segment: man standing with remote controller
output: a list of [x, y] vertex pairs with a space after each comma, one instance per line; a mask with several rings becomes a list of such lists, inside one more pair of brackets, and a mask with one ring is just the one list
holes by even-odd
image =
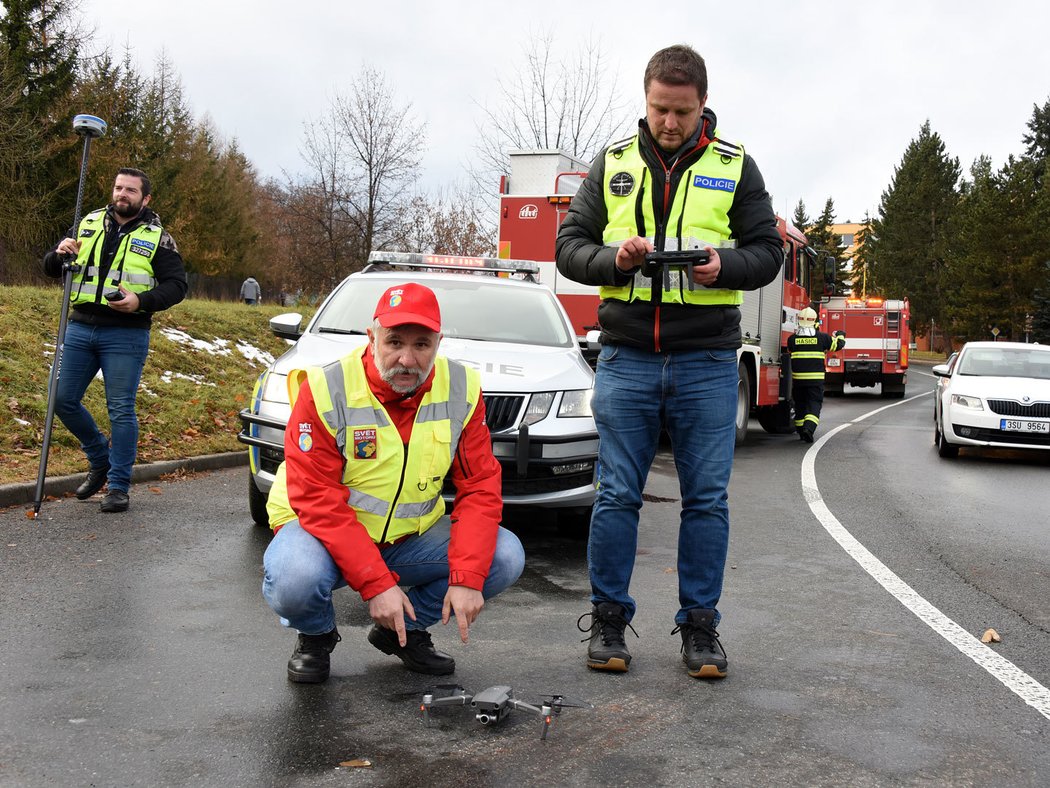
[[[637, 609], [628, 589], [634, 565], [643, 488], [664, 428], [670, 435], [682, 498], [678, 553], [679, 608], [675, 622], [689, 676], [720, 679], [727, 674], [727, 660], [716, 629], [729, 531], [727, 492], [734, 450], [738, 375], [737, 348], [741, 347], [740, 312], [744, 291], [758, 289], [776, 278], [783, 259], [782, 243], [761, 173], [741, 145], [719, 135], [714, 113], [706, 107], [707, 79], [705, 60], [689, 46], [673, 45], [654, 54], [643, 77], [647, 110], [636, 135], [610, 145], [595, 159], [560, 228], [555, 249], [559, 272], [576, 281], [600, 286], [602, 345], [597, 367], [593, 408], [600, 439], [598, 485], [588, 548], [592, 609], [580, 618], [590, 620], [587, 664], [595, 670], [627, 671], [631, 658], [623, 636]], [[652, 252], [683, 252], [676, 266], [673, 254], [647, 260]]]
[[[110, 206], [87, 214], [76, 228], [43, 258], [44, 270], [49, 277], [62, 278], [66, 261], [75, 256], [70, 302], [73, 308], [66, 333], [55, 393], [55, 413], [80, 442], [90, 464], [86, 479], [76, 490], [77, 499], [87, 499], [109, 484], [100, 506], [102, 512], [122, 512], [128, 510], [131, 472], [137, 453], [138, 429], [136, 395], [149, 344], [152, 314], [172, 307], [184, 299], [188, 288], [184, 265], [173, 238], [162, 228], [159, 217], [148, 207], [151, 197], [151, 183], [146, 173], [134, 168], [121, 168], [116, 175]], [[100, 369], [103, 375], [111, 430], [111, 439], [107, 440], [81, 401], [88, 386]]]

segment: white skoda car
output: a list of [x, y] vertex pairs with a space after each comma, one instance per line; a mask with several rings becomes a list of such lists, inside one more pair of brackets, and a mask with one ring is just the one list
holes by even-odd
[[[587, 522], [594, 501], [598, 439], [591, 411], [593, 375], [563, 307], [548, 287], [531, 281], [539, 266], [521, 261], [373, 251], [364, 270], [350, 275], [325, 299], [305, 329], [301, 328], [302, 316], [293, 312], [270, 319], [271, 331], [295, 344], [258, 378], [250, 406], [240, 413], [244, 425], [238, 440], [248, 445], [250, 463], [249, 500], [252, 518], [262, 526], [267, 522], [265, 503], [277, 469], [283, 458], [283, 437], [290, 410], [286, 381], [290, 370], [329, 363], [364, 343], [380, 294], [393, 285], [413, 280], [434, 290], [441, 308], [443, 338], [439, 353], [479, 370], [494, 454], [502, 466], [504, 506], [534, 506], [558, 509], [561, 523], [577, 529]], [[454, 493], [448, 481], [445, 495], [450, 501]]]
[[968, 342], [953, 361], [932, 368], [938, 379], [935, 407], [935, 443], [941, 457], [956, 457], [961, 447], [988, 447], [1050, 449], [1050, 346], [1010, 342], [989, 342]]

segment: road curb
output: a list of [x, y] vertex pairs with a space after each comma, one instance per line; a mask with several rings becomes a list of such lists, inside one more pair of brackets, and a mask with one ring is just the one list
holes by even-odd
[[[163, 475], [181, 470], [192, 471], [206, 471], [246, 465], [248, 461], [248, 451], [239, 451], [207, 455], [176, 460], [161, 461], [134, 466], [132, 470], [132, 482], [137, 483], [156, 479]], [[36, 492], [36, 481], [12, 483], [0, 486], [0, 507], [4, 507], [34, 503]], [[74, 491], [86, 477], [85, 472], [71, 475], [45, 479], [43, 492], [45, 497], [49, 495], [58, 497]]]

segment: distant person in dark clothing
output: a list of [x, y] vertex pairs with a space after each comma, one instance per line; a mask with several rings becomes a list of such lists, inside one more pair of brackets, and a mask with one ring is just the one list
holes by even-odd
[[[184, 299], [188, 288], [183, 261], [170, 234], [162, 226], [159, 218], [148, 206], [151, 199], [151, 182], [143, 171], [124, 167], [117, 172], [110, 206], [89, 213], [43, 260], [46, 275], [57, 278], [64, 276], [64, 262], [75, 256], [77, 269], [72, 275], [71, 303], [73, 307], [64, 341], [55, 394], [55, 414], [80, 442], [90, 464], [87, 478], [76, 490], [77, 499], [88, 499], [108, 483], [108, 490], [101, 503], [102, 512], [120, 512], [128, 510], [132, 466], [137, 454], [138, 424], [136, 410], [136, 394], [149, 347], [152, 314], [172, 307]], [[107, 440], [81, 402], [89, 383], [102, 370], [112, 435]]]
[[796, 332], [788, 341], [788, 347], [791, 357], [791, 372], [796, 430], [801, 440], [807, 443], [813, 443], [823, 399], [826, 353], [837, 351], [845, 346], [845, 333], [839, 330], [832, 336], [818, 330], [816, 326], [817, 316], [813, 309], [807, 307], [798, 314]]
[[261, 299], [261, 288], [258, 282], [253, 277], [249, 276], [242, 284], [240, 291], [240, 296], [246, 305], [255, 305], [259, 303]]

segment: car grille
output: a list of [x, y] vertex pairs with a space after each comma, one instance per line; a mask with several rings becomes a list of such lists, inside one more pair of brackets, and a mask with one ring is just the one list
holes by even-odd
[[988, 403], [991, 410], [998, 415], [1028, 418], [1050, 418], [1050, 402], [1034, 402], [1027, 405], [1015, 401], [1005, 400], [989, 399]]
[[486, 419], [490, 432], [499, 432], [516, 427], [524, 400], [524, 395], [484, 395]]

